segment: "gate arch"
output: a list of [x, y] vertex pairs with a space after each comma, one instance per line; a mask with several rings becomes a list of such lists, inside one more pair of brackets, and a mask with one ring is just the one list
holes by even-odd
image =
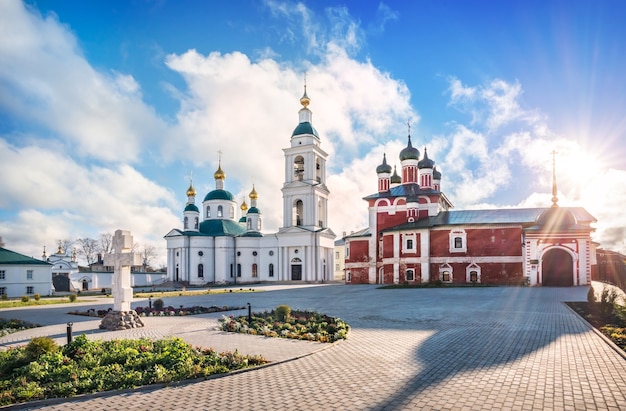
[[559, 248], [555, 248], [545, 252], [542, 259], [542, 284], [545, 286], [574, 286], [574, 260], [571, 254], [564, 250]]

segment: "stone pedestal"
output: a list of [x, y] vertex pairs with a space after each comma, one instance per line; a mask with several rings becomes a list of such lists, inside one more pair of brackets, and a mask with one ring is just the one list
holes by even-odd
[[109, 311], [102, 320], [99, 328], [111, 331], [122, 330], [127, 329], [145, 327], [139, 316], [134, 309], [128, 311]]

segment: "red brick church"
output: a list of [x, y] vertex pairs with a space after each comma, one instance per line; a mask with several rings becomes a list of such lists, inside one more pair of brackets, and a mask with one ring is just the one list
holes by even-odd
[[400, 152], [401, 176], [387, 163], [386, 154], [376, 170], [378, 178], [378, 192], [364, 198], [368, 203], [369, 227], [345, 237], [346, 250], [345, 267], [347, 284], [413, 284], [437, 281], [448, 283], [522, 284], [552, 286], [578, 286], [590, 284], [592, 267], [595, 263], [595, 246], [590, 237], [595, 218], [582, 207], [559, 207], [556, 192], [556, 181], [553, 170], [552, 206], [545, 208], [519, 208], [468, 210], [452, 210], [453, 205], [441, 190], [441, 173], [429, 157], [425, 148], [421, 160], [419, 150], [412, 146], [410, 134], [407, 146]]

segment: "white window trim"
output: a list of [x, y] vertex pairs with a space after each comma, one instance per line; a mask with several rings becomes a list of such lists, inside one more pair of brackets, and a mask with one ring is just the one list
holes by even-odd
[[[452, 283], [454, 278], [453, 271], [452, 267], [448, 264], [447, 263], [440, 266], [439, 271], [440, 276], [439, 277], [442, 282], [448, 283]], [[448, 281], [444, 281], [443, 278], [443, 274], [445, 271], [449, 271], [450, 275], [450, 277]]]
[[[405, 272], [405, 277], [406, 281], [415, 281], [415, 269], [407, 269]], [[411, 279], [408, 278], [408, 273], [411, 272], [413, 278]]]
[[[449, 253], [467, 253], [467, 233], [462, 229], [456, 229], [450, 231], [449, 236]], [[455, 239], [461, 237], [462, 247], [458, 248], [455, 247]]]
[[474, 262], [466, 267], [466, 281], [467, 283], [471, 283], [470, 273], [473, 271], [477, 271], [477, 279], [476, 283], [481, 283], [481, 268], [477, 265]]
[[[403, 239], [402, 243], [403, 247], [403, 253], [417, 253], [416, 234], [414, 233], [410, 233], [408, 234], [404, 234], [402, 235]], [[408, 243], [410, 239], [412, 242], [412, 247], [410, 248], [408, 247]]]

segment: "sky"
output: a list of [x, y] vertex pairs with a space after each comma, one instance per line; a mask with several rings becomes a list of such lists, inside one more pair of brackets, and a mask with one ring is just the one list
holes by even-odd
[[413, 145], [429, 155], [443, 175], [440, 187], [457, 209], [550, 206], [554, 150], [559, 206], [583, 206], [597, 219], [593, 239], [602, 247], [626, 253], [626, 75], [626, 3], [619, 1], [490, 1], [438, 0], [406, 1], [324, 1], [236, 0], [225, 2], [194, 0], [2, 0], [0, 4], [0, 234], [8, 249], [36, 257], [55, 251], [57, 241], [91, 238], [120, 229], [130, 230], [140, 247], [155, 247], [155, 265], [165, 264], [165, 234], [180, 227], [191, 176], [197, 192], [196, 205], [216, 186], [213, 176], [219, 161], [226, 174], [225, 187], [241, 202], [255, 185], [265, 233], [276, 232], [282, 225], [283, 148], [289, 147], [291, 134], [297, 123], [305, 78], [314, 124], [320, 135], [322, 148], [328, 153], [329, 225], [338, 236], [367, 227], [367, 204], [362, 198], [377, 191], [376, 167], [386, 152], [389, 164], [400, 166], [398, 156], [410, 132]]

